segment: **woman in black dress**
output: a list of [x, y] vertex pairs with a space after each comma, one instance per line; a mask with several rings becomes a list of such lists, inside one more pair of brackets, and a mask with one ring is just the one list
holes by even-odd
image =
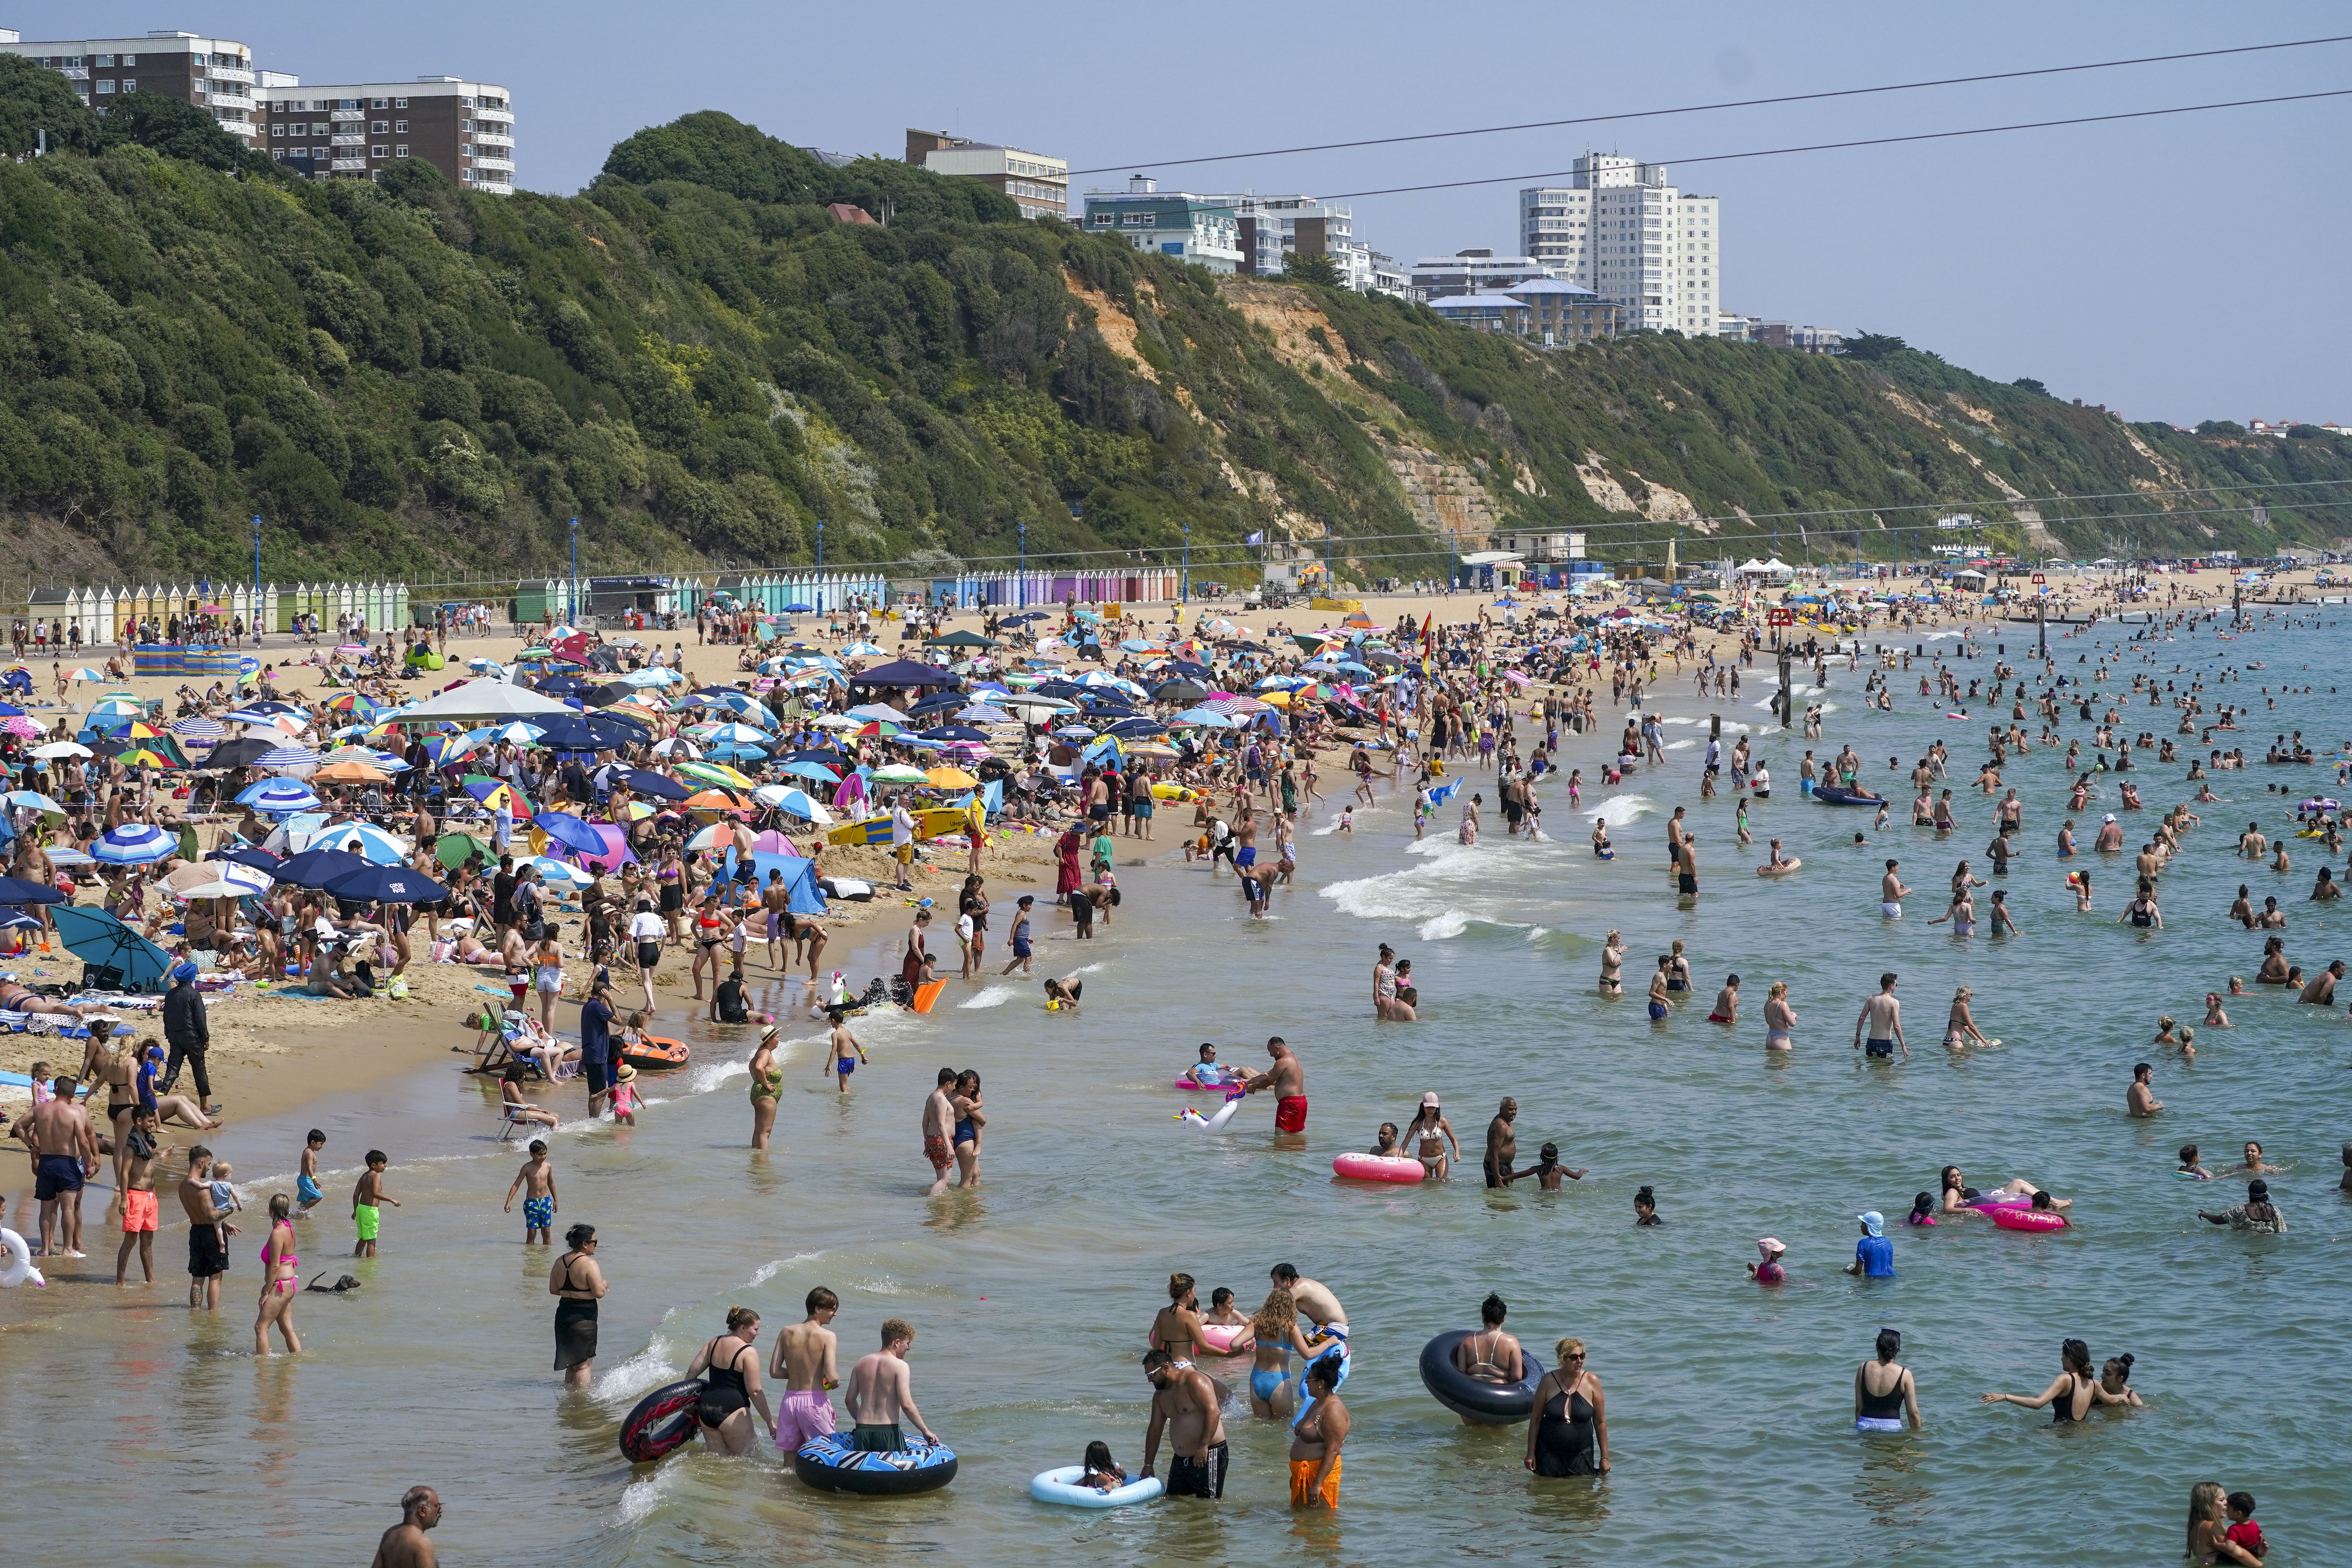
[[1604, 1392], [1598, 1378], [1586, 1370], [1586, 1352], [1582, 1341], [1569, 1337], [1556, 1343], [1557, 1366], [1544, 1374], [1535, 1392], [1536, 1418], [1529, 1423], [1525, 1466], [1538, 1476], [1550, 1478], [1609, 1473]]
[[598, 1304], [607, 1287], [596, 1259], [597, 1242], [593, 1226], [580, 1223], [566, 1233], [570, 1250], [551, 1267], [549, 1291], [559, 1298], [554, 1324], [556, 1352], [553, 1369], [563, 1372], [567, 1387], [585, 1388], [591, 1382], [597, 1346]]

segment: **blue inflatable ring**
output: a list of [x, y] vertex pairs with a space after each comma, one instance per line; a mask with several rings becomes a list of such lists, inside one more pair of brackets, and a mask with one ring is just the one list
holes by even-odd
[[907, 1448], [885, 1452], [855, 1449], [849, 1434], [835, 1433], [813, 1439], [797, 1449], [795, 1472], [803, 1481], [818, 1489], [869, 1495], [898, 1496], [930, 1491], [950, 1484], [957, 1472], [958, 1459], [951, 1448], [914, 1436]]

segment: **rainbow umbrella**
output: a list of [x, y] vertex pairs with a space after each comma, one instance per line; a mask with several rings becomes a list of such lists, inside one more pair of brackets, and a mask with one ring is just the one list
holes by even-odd
[[123, 751], [117, 758], [127, 768], [143, 767], [162, 770], [177, 769], [185, 765], [182, 761], [152, 747], [140, 747]]
[[519, 820], [527, 820], [532, 814], [533, 808], [526, 796], [504, 781], [488, 775], [467, 775], [462, 783], [465, 793], [492, 811], [504, 808]]
[[615, 809], [614, 815], [620, 822], [632, 823], [647, 819], [657, 815], [656, 808], [640, 800], [631, 800]]
[[677, 771], [683, 775], [731, 789], [750, 790], [755, 786], [755, 782], [731, 767], [717, 763], [695, 761], [679, 763]]

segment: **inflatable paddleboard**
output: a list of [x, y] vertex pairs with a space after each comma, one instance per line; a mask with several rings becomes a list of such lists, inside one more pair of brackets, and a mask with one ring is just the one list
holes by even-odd
[[[827, 833], [827, 843], [839, 846], [887, 846], [892, 843], [892, 818], [887, 815], [835, 826]], [[970, 813], [964, 808], [931, 808], [908, 814], [915, 819], [914, 836], [919, 841], [966, 832], [970, 826]]]
[[919, 1014], [929, 1014], [943, 991], [946, 982], [943, 978], [924, 984], [915, 989], [911, 1010]]

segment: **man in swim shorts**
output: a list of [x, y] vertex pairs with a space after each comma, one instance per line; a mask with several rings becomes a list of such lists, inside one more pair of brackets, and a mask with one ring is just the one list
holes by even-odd
[[42, 1256], [82, 1257], [80, 1205], [85, 1178], [96, 1174], [100, 1164], [100, 1150], [86, 1110], [76, 1097], [78, 1083], [75, 1078], [59, 1073], [52, 1085], [53, 1095], [20, 1124], [20, 1131], [34, 1152], [35, 1194], [39, 1205]]
[[1882, 973], [1880, 992], [1865, 999], [1855, 1026], [1854, 1048], [1864, 1048], [1864, 1029], [1867, 1026], [1867, 1056], [1873, 1058], [1891, 1058], [1899, 1044], [1906, 1060], [1909, 1052], [1901, 1029], [1899, 1002], [1893, 993], [1898, 977], [1894, 972]]
[[934, 1092], [926, 1101], [920, 1121], [925, 1156], [934, 1169], [935, 1179], [927, 1195], [939, 1195], [948, 1185], [948, 1173], [953, 1165], [953, 1154], [949, 1134], [955, 1121], [954, 1110], [947, 1093], [959, 1076], [953, 1068], [940, 1068]]
[[1164, 1426], [1171, 1447], [1171, 1471], [1165, 1486], [1166, 1496], [1222, 1498], [1230, 1456], [1215, 1385], [1208, 1376], [1192, 1365], [1178, 1363], [1164, 1347], [1154, 1347], [1143, 1358], [1144, 1370], [1154, 1389], [1139, 1479], [1150, 1478]]
[[1882, 914], [1888, 918], [1900, 918], [1902, 913], [1900, 900], [1911, 890], [1900, 879], [1897, 874], [1898, 859], [1889, 858], [1885, 863], [1885, 872], [1882, 879]]
[[1268, 1071], [1251, 1077], [1244, 1087], [1247, 1093], [1270, 1089], [1277, 1095], [1276, 1131], [1294, 1134], [1304, 1132], [1307, 1111], [1304, 1066], [1279, 1036], [1269, 1038], [1266, 1047], [1274, 1064]]
[[923, 1421], [911, 1398], [911, 1374], [904, 1358], [916, 1333], [911, 1325], [894, 1317], [881, 1324], [882, 1350], [861, 1358], [853, 1369], [844, 1398], [853, 1418], [853, 1448], [867, 1452], [898, 1452], [905, 1447], [900, 1424], [902, 1416], [933, 1443], [940, 1441]]
[[1499, 1189], [1513, 1177], [1516, 1154], [1516, 1139], [1513, 1126], [1517, 1111], [1516, 1099], [1506, 1097], [1501, 1100], [1496, 1116], [1491, 1120], [1487, 1130], [1484, 1165], [1486, 1186]]
[[188, 1151], [188, 1173], [179, 1186], [179, 1195], [190, 1222], [189, 1243], [190, 1307], [218, 1310], [221, 1278], [227, 1268], [226, 1237], [237, 1229], [226, 1222], [226, 1210], [215, 1208], [209, 1175], [213, 1152], [198, 1144]]
[[836, 1431], [835, 1417], [827, 1391], [837, 1385], [837, 1336], [827, 1327], [838, 1310], [838, 1295], [825, 1287], [810, 1289], [805, 1299], [807, 1316], [803, 1321], [780, 1331], [772, 1361], [771, 1376], [781, 1379], [784, 1388], [772, 1436], [789, 1468], [796, 1450], [804, 1443]]

